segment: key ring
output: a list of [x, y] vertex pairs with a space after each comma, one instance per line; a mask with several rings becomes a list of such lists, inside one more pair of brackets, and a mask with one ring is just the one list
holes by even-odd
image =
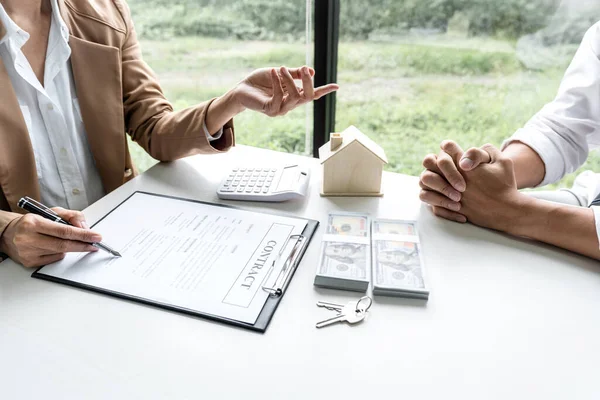
[[[371, 306], [373, 301], [372, 302], [372, 298], [368, 296], [363, 296], [358, 302], [356, 307], [357, 307], [356, 313], [357, 312], [367, 312]], [[368, 301], [368, 305], [363, 309], [361, 309], [360, 304], [367, 301]]]

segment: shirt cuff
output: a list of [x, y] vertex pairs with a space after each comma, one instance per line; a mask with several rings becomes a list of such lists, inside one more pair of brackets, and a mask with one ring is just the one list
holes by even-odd
[[578, 198], [581, 204], [580, 205], [584, 207], [588, 207], [595, 200], [599, 193], [600, 189], [600, 174], [587, 170], [578, 175], [570, 189], [559, 189], [564, 191], [568, 191]]
[[599, 244], [600, 242], [600, 206], [591, 206], [590, 208], [593, 210], [595, 219], [596, 232], [599, 239]]
[[523, 128], [518, 130], [510, 138], [503, 142], [501, 149], [503, 150], [509, 145], [515, 142], [520, 142], [528, 146], [538, 154], [542, 160], [545, 166], [545, 175], [543, 181], [537, 186], [540, 187], [559, 181], [564, 175], [564, 168], [561, 168], [561, 154], [557, 149], [555, 144], [545, 134], [534, 129], [527, 129]]
[[211, 135], [207, 128], [206, 121], [204, 121], [203, 124], [203, 129], [209, 142], [215, 141], [220, 139], [223, 133], [223, 128], [221, 127], [219, 131], [214, 135]]

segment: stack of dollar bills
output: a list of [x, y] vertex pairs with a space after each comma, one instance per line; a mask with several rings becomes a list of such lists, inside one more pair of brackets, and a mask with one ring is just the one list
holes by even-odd
[[370, 281], [370, 263], [371, 259], [370, 238], [370, 222], [367, 215], [348, 213], [331, 213], [328, 217], [327, 231], [324, 235], [321, 249], [320, 262], [316, 274], [314, 284], [317, 286], [363, 292], [367, 291]]
[[415, 221], [389, 220], [377, 219], [372, 221], [372, 257], [373, 295], [379, 295], [428, 299], [429, 291], [425, 281], [425, 276], [420, 244]]

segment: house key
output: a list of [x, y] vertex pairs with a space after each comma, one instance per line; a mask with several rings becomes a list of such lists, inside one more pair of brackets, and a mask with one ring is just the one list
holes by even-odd
[[317, 328], [321, 328], [332, 324], [345, 321], [351, 324], [357, 323], [361, 321], [365, 318], [366, 314], [366, 310], [360, 309], [357, 308], [359, 301], [351, 301], [343, 308], [339, 314], [333, 317], [317, 323], [316, 326]]

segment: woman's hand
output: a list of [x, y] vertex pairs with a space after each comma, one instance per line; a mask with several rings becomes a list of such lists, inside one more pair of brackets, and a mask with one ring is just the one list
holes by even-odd
[[[299, 106], [320, 98], [339, 89], [338, 84], [329, 84], [315, 89], [313, 83], [314, 70], [306, 66], [298, 68], [263, 68], [255, 71], [238, 84], [235, 90], [237, 99], [244, 108], [260, 112], [272, 117], [284, 115], [288, 112]], [[301, 86], [296, 85], [295, 80], [301, 81]]]
[[[272, 117], [281, 116], [301, 105], [320, 98], [340, 88], [337, 84], [329, 84], [315, 89], [313, 83], [314, 69], [305, 66], [298, 68], [266, 68], [255, 70], [234, 88], [215, 100], [209, 107], [205, 122], [208, 130], [211, 134], [215, 133], [231, 119], [240, 113], [247, 109], [260, 112]], [[301, 81], [301, 85], [296, 84], [296, 80]]]
[[6, 253], [10, 258], [26, 267], [36, 267], [61, 260], [69, 252], [93, 252], [99, 250], [90, 244], [102, 241], [101, 235], [87, 229], [84, 216], [81, 212], [56, 208], [52, 209], [62, 218], [75, 226], [70, 226], [54, 222], [33, 214], [26, 214], [12, 221], [8, 226], [0, 238], [0, 251]]

